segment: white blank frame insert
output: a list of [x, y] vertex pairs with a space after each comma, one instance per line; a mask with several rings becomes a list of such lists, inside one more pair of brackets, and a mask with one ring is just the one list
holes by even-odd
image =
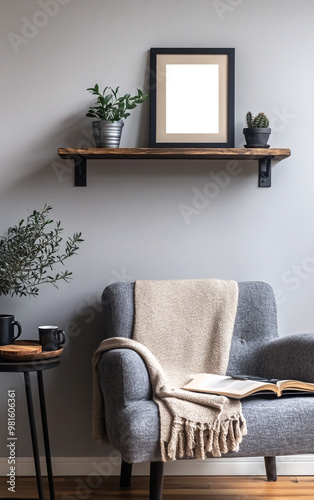
[[[166, 133], [186, 133], [204, 134], [219, 133], [219, 64], [166, 64]], [[190, 102], [186, 102], [188, 98]]]

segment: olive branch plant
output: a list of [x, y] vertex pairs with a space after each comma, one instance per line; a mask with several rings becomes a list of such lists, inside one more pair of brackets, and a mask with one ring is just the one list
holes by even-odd
[[63, 239], [61, 235], [63, 229], [59, 220], [53, 228], [47, 227], [54, 222], [48, 216], [53, 207], [45, 205], [40, 211], [34, 210], [26, 219], [22, 219], [18, 224], [8, 229], [6, 236], [0, 236], [0, 295], [37, 296], [39, 292], [39, 286], [48, 282], [58, 288], [57, 283], [62, 280], [68, 282], [72, 274], [69, 270], [55, 271], [55, 266], [64, 265], [65, 260], [77, 253], [80, 244], [83, 240], [80, 233], [76, 233], [65, 241], [65, 249], [60, 254], [60, 246]]

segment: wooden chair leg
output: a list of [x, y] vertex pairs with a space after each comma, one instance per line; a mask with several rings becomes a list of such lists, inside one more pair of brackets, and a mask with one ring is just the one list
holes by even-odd
[[267, 480], [270, 481], [277, 481], [276, 461], [276, 457], [264, 457], [265, 466], [266, 470]]
[[123, 460], [123, 458], [122, 457], [121, 463], [120, 482], [120, 487], [125, 488], [130, 487], [131, 482], [132, 468], [133, 463], [128, 463]]
[[162, 500], [163, 482], [163, 462], [159, 461], [161, 462], [151, 462], [150, 465], [150, 491], [149, 500]]

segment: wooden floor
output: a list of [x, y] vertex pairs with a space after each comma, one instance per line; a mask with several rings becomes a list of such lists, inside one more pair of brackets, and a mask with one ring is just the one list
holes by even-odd
[[[268, 483], [263, 476], [220, 476], [216, 477], [196, 476], [183, 477], [179, 476], [166, 476], [164, 480], [163, 500], [265, 500], [271, 500], [275, 499], [282, 500], [314, 500], [314, 476], [279, 476], [276, 483]], [[72, 477], [67, 476], [54, 478], [56, 500], [99, 500], [104, 499], [121, 500], [126, 499], [139, 500], [148, 499], [149, 477], [133, 476], [131, 489], [119, 489], [119, 478], [115, 476], [107, 478], [96, 476], [88, 476]], [[12, 493], [7, 491], [6, 478], [1, 477], [0, 482], [0, 497], [13, 498], [18, 497], [33, 498], [37, 497], [36, 483], [34, 478], [16, 478], [16, 492]], [[46, 479], [44, 477], [45, 499], [49, 500], [49, 494]]]

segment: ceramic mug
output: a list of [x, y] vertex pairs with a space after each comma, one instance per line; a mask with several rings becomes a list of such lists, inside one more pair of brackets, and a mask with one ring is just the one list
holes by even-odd
[[[22, 328], [19, 322], [14, 320], [14, 315], [2, 314], [0, 316], [0, 345], [6, 345], [13, 344], [16, 339], [20, 336], [22, 332]], [[18, 331], [16, 336], [14, 336], [14, 329], [15, 325], [17, 327]]]
[[52, 351], [60, 349], [61, 345], [65, 343], [65, 331], [58, 329], [58, 326], [48, 325], [46, 326], [38, 326], [39, 336], [39, 341], [42, 347], [42, 351]]

